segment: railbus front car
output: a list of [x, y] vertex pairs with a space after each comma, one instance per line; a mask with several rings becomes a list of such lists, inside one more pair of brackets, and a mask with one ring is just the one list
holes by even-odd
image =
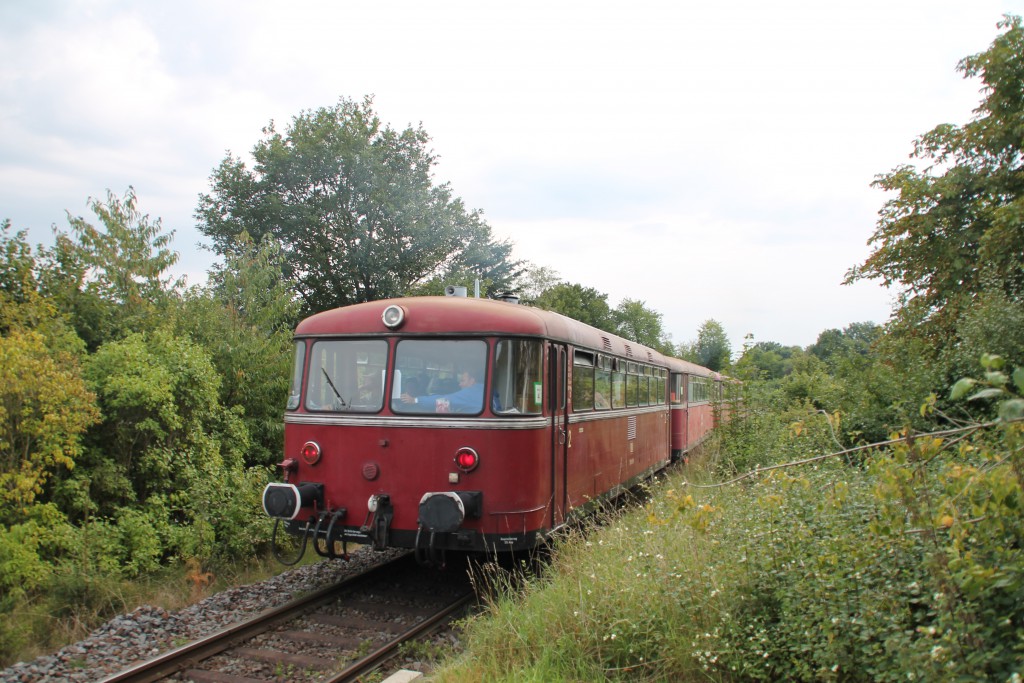
[[285, 522], [290, 533], [311, 536], [318, 553], [331, 557], [344, 556], [349, 542], [374, 546], [414, 548], [423, 561], [438, 562], [446, 550], [486, 552], [530, 549], [581, 510], [666, 466], [670, 457], [667, 359], [653, 351], [560, 315], [510, 303], [460, 297], [418, 297], [360, 304], [316, 314], [300, 323], [295, 332], [295, 364], [285, 419], [284, 482], [268, 484], [262, 499], [266, 514]]

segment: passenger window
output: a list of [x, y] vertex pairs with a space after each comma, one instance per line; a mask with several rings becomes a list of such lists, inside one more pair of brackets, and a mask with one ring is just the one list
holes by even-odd
[[611, 373], [606, 369], [595, 369], [594, 407], [597, 409], [607, 409], [611, 407], [612, 395], [612, 388]]
[[572, 384], [573, 388], [572, 394], [573, 406], [573, 411], [588, 410], [593, 409], [595, 396], [594, 354], [576, 349], [574, 356]]
[[625, 373], [617, 369], [612, 372], [612, 408], [621, 408], [626, 406], [626, 377]]
[[537, 414], [541, 412], [543, 393], [542, 379], [543, 375], [543, 348], [540, 341], [533, 340], [501, 340], [497, 343], [494, 359], [494, 384], [492, 392], [492, 410], [500, 415]]
[[637, 377], [638, 382], [637, 397], [639, 406], [645, 406], [649, 404], [650, 389], [649, 386], [649, 377], [641, 375]]

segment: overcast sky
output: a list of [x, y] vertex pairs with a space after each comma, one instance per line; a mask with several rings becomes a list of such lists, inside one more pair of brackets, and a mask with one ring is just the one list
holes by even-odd
[[197, 198], [227, 151], [246, 157], [271, 119], [282, 129], [298, 113], [373, 94], [378, 116], [397, 129], [422, 123], [440, 160], [435, 175], [471, 208], [480, 208], [497, 236], [515, 242], [517, 256], [609, 295], [610, 306], [632, 297], [660, 312], [674, 341], [692, 341], [705, 319], [719, 320], [737, 349], [749, 332], [755, 340], [807, 346], [825, 329], [888, 318], [895, 294], [873, 283], [841, 286], [846, 270], [864, 260], [884, 194], [870, 187], [873, 177], [907, 161], [914, 138], [942, 122], [965, 123], [980, 100], [979, 85], [954, 71], [960, 59], [990, 46], [1003, 13], [1024, 14], [1024, 0], [737, 1], [517, 2], [270, 1], [0, 0], [0, 217], [30, 231], [32, 242], [51, 242], [51, 225], [67, 231], [66, 212], [92, 220], [86, 200], [135, 186], [141, 210], [174, 231], [180, 271], [197, 284], [214, 259], [193, 224]]

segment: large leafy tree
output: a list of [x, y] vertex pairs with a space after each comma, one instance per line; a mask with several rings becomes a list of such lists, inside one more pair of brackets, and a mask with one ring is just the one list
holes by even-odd
[[713, 319], [709, 319], [702, 324], [698, 332], [698, 337], [691, 350], [695, 362], [712, 370], [720, 371], [729, 365], [731, 357], [731, 346], [727, 335], [721, 324]]
[[300, 113], [282, 133], [272, 121], [252, 151], [253, 169], [230, 153], [211, 176], [212, 192], [201, 195], [196, 213], [199, 229], [212, 240], [215, 251], [227, 254], [234, 240], [245, 231], [257, 244], [269, 237], [279, 244], [285, 256], [286, 272], [307, 312], [405, 294], [414, 286], [444, 274], [469, 272], [490, 282], [495, 289], [510, 287], [518, 266], [509, 260], [510, 245], [495, 240], [479, 211], [468, 211], [447, 184], [434, 184], [432, 173], [438, 158], [427, 147], [430, 138], [421, 126], [400, 131], [382, 124], [373, 109], [371, 97], [359, 103], [343, 98], [334, 106]]
[[872, 345], [880, 339], [882, 334], [882, 327], [869, 322], [851, 324], [842, 330], [834, 329], [829, 329], [820, 333], [815, 343], [806, 350], [824, 361], [830, 366], [834, 368], [840, 359], [847, 358], [855, 355], [866, 356], [870, 353]]
[[573, 283], [559, 283], [547, 289], [536, 299], [535, 304], [538, 308], [553, 311], [606, 331], [613, 332], [617, 329], [607, 302], [607, 294], [600, 293], [596, 289]]
[[44, 487], [53, 472], [61, 468], [72, 469], [81, 450], [80, 437], [99, 417], [94, 397], [85, 387], [74, 355], [48, 350], [44, 336], [32, 330], [14, 330], [0, 337], [0, 524], [12, 523], [27, 514], [29, 508], [44, 491]]
[[938, 348], [956, 337], [957, 320], [974, 306], [980, 292], [996, 290], [1011, 301], [1020, 301], [1024, 292], [1024, 151], [1024, 30], [1020, 17], [1008, 16], [998, 24], [1004, 31], [985, 52], [963, 59], [957, 67], [967, 78], [981, 77], [984, 97], [972, 120], [964, 125], [942, 124], [918, 138], [911, 157], [927, 163], [923, 170], [908, 163], [878, 177], [873, 185], [897, 194], [883, 206], [871, 243], [875, 249], [866, 261], [848, 272], [847, 283], [864, 278], [879, 278], [887, 285], [901, 286], [902, 305], [896, 316], [897, 330], [920, 332]]
[[279, 461], [283, 432], [281, 412], [286, 401], [293, 353], [292, 332], [298, 316], [298, 303], [282, 274], [282, 259], [280, 248], [270, 239], [256, 246], [246, 236], [230, 249], [224, 263], [211, 270], [207, 287], [193, 289], [187, 294], [185, 312], [178, 322], [181, 334], [188, 334], [209, 350], [212, 361], [221, 378], [220, 388], [221, 402], [225, 406], [243, 410], [241, 417], [251, 437], [251, 447], [245, 452], [246, 464], [266, 466]]
[[524, 273], [519, 282], [520, 286], [519, 291], [523, 303], [532, 305], [547, 290], [562, 282], [560, 275], [552, 267], [528, 264]]
[[130, 332], [151, 329], [163, 320], [183, 281], [170, 275], [170, 268], [176, 264], [179, 255], [171, 247], [175, 231], [165, 232], [160, 219], [153, 219], [140, 211], [134, 189], [129, 187], [122, 198], [107, 190], [106, 201], [90, 198], [88, 205], [99, 221], [99, 226], [81, 216], [68, 216], [71, 233], [56, 231], [54, 247], [38, 250], [38, 292], [54, 305], [70, 322], [91, 351], [111, 339], [122, 338]]
[[793, 372], [794, 357], [799, 357], [803, 351], [798, 347], [785, 347], [777, 342], [765, 341], [746, 346], [741, 357], [735, 364], [735, 373], [744, 380], [765, 379], [779, 379]]
[[674, 354], [674, 349], [663, 328], [663, 318], [661, 313], [647, 307], [643, 301], [626, 298], [612, 312], [612, 317], [616, 324], [617, 332], [620, 336], [669, 354]]

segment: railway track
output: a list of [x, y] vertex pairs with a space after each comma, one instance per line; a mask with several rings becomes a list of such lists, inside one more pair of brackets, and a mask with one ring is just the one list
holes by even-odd
[[354, 681], [395, 655], [401, 645], [439, 628], [463, 612], [476, 599], [465, 571], [455, 570], [444, 572], [430, 571], [416, 565], [410, 554], [261, 614], [104, 679], [101, 683], [148, 683], [161, 680], [170, 683], [263, 683], [269, 681], [311, 681], [335, 683]]

